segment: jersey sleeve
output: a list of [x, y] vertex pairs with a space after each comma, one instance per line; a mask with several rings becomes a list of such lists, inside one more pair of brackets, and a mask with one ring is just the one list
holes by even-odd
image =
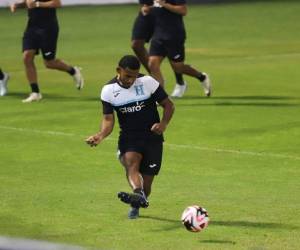
[[160, 103], [162, 101], [168, 97], [168, 96], [164, 89], [159, 85], [155, 91], [152, 95], [152, 96], [156, 102]]
[[152, 6], [153, 4], [153, 0], [139, 0], [139, 4], [144, 5]]
[[185, 5], [186, 4], [186, 0], [174, 0], [173, 3], [175, 5]]
[[113, 106], [109, 103], [105, 101], [102, 100], [103, 115], [104, 114], [112, 114], [113, 112]]
[[106, 84], [102, 89], [101, 92], [100, 96], [102, 104], [103, 110], [103, 114], [112, 114], [113, 112], [113, 107], [110, 101], [110, 96], [109, 89]]

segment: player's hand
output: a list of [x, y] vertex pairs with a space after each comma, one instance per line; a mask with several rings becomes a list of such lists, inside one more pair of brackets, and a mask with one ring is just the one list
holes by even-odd
[[95, 134], [95, 135], [88, 137], [85, 141], [86, 143], [92, 147], [94, 147], [98, 145], [101, 141], [102, 140], [99, 134]]
[[14, 4], [10, 4], [10, 11], [13, 13], [16, 11], [17, 7], [16, 3], [12, 3]]
[[141, 12], [143, 15], [144, 16], [148, 15], [149, 14], [151, 10], [151, 6], [147, 5], [143, 5], [141, 8]]
[[162, 7], [164, 7], [166, 3], [166, 1], [164, 0], [155, 0], [155, 3]]
[[26, 4], [28, 9], [36, 8], [36, 2], [33, 0], [26, 0]]
[[167, 126], [164, 122], [159, 122], [161, 123], [156, 123], [152, 125], [151, 130], [153, 132], [159, 135], [161, 135], [165, 130]]

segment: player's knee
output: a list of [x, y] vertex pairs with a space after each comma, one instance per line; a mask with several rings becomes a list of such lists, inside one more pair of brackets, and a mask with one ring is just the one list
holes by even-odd
[[131, 44], [131, 48], [135, 51], [139, 51], [144, 49], [144, 42], [139, 40], [132, 40]]
[[55, 68], [55, 61], [53, 60], [44, 60], [44, 64], [46, 68], [51, 69]]
[[23, 57], [23, 61], [26, 66], [32, 65], [33, 63], [34, 56], [31, 55], [31, 54], [24, 52]]
[[176, 63], [172, 63], [172, 67], [175, 72], [175, 73], [182, 74], [184, 70], [184, 65], [180, 63], [181, 64]]
[[148, 66], [151, 72], [155, 72], [158, 71], [160, 66], [159, 63], [154, 60], [152, 60], [150, 59], [148, 63]]

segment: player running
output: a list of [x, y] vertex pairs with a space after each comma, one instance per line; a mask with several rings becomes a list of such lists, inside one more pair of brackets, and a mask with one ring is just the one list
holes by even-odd
[[[151, 10], [153, 6], [153, 0], [139, 0], [141, 8], [134, 22], [132, 31], [131, 46], [135, 54], [148, 72], [151, 73], [148, 65], [149, 61], [149, 55], [148, 51], [144, 45], [150, 41], [154, 31], [155, 23], [155, 18]], [[173, 69], [176, 80], [177, 85], [186, 86], [186, 84], [181, 73], [176, 73]], [[171, 95], [173, 97], [183, 97], [183, 92], [182, 94], [174, 90]]]
[[28, 8], [28, 21], [26, 29], [23, 36], [23, 59], [25, 67], [26, 75], [32, 91], [28, 98], [23, 100], [24, 103], [28, 103], [41, 100], [42, 98], [39, 87], [36, 67], [34, 61], [35, 56], [41, 50], [45, 66], [50, 69], [55, 69], [69, 73], [74, 79], [77, 90], [83, 89], [84, 81], [79, 68], [71, 66], [56, 58], [56, 52], [59, 29], [58, 21], [56, 13], [56, 8], [61, 7], [61, 0], [23, 0], [20, 2], [11, 4], [10, 8], [11, 12], [15, 12], [17, 8]]
[[[160, 68], [161, 63], [166, 56], [169, 60], [171, 65], [175, 72], [191, 76], [199, 80], [204, 90], [205, 94], [208, 98], [211, 94], [211, 85], [209, 77], [206, 73], [197, 70], [184, 62], [185, 60], [185, 48], [184, 46], [186, 37], [186, 33], [183, 18], [187, 13], [186, 0], [155, 0], [153, 7], [152, 12], [155, 17], [155, 27], [150, 46], [149, 66], [152, 76], [163, 85], [164, 81]], [[176, 84], [174, 91], [180, 96], [182, 96], [186, 90], [186, 85], [182, 85]]]

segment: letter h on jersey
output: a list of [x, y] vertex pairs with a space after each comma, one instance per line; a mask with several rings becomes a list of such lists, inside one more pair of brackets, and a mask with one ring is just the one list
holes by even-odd
[[136, 85], [138, 86], [134, 86], [136, 92], [136, 96], [144, 95], [143, 85]]

